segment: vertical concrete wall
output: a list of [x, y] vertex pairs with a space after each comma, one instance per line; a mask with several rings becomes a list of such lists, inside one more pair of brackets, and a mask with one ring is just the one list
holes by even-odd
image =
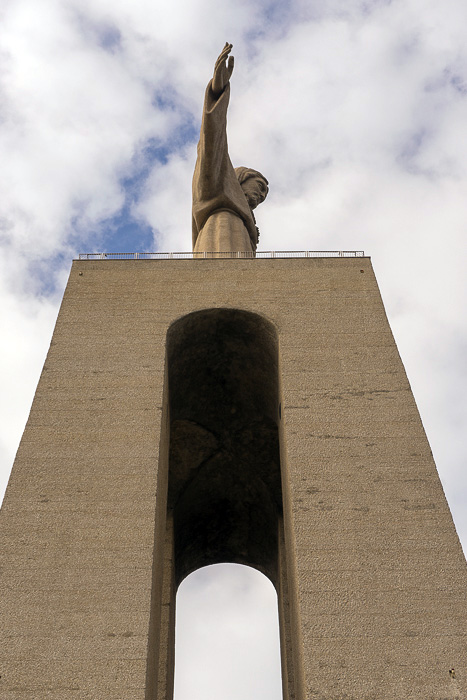
[[3, 649], [0, 697], [17, 700], [35, 697], [56, 700], [169, 700], [173, 603], [170, 527], [166, 530], [169, 413], [164, 385], [166, 333], [173, 321], [195, 310], [218, 307], [238, 308], [261, 314], [275, 325], [279, 338], [281, 460], [284, 519], [280, 557], [281, 617], [290, 628], [285, 629], [288, 696], [303, 700], [440, 700], [466, 697], [467, 583], [465, 562], [402, 364], [389, 328], [369, 259], [334, 259], [129, 261], [74, 262], [50, 349], [1, 511], [2, 591], [0, 627]]
[[145, 698], [147, 646], [151, 596], [156, 500], [158, 496], [158, 462], [160, 446], [164, 377], [164, 329], [157, 338], [157, 307], [139, 280], [121, 279], [111, 268], [92, 269], [73, 267], [49, 351], [1, 511], [0, 526], [3, 575], [0, 622], [2, 653], [0, 699], [94, 700], [109, 698], [131, 700]]

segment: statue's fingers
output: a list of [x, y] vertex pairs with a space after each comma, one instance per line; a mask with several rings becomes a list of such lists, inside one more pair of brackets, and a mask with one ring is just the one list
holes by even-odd
[[226, 43], [226, 44], [219, 57], [220, 58], [222, 57], [223, 60], [225, 60], [231, 51], [233, 46], [232, 44]]
[[215, 69], [217, 69], [219, 65], [224, 64], [228, 55], [228, 52], [224, 49], [219, 56], [216, 61], [215, 65]]
[[234, 58], [233, 56], [229, 56], [227, 68], [228, 68], [229, 79], [232, 74], [234, 67]]
[[225, 65], [225, 57], [221, 55], [222, 56], [219, 56], [215, 63], [214, 72], [217, 72], [221, 67]]

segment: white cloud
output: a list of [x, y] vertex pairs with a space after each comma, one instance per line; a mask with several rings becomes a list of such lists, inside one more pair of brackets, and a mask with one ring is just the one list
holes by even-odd
[[[0, 435], [0, 493], [3, 495], [11, 465], [20, 440], [30, 405], [49, 344], [58, 308], [58, 301], [56, 297], [46, 298], [27, 293], [14, 293], [3, 285], [0, 285], [0, 326], [2, 330], [2, 345], [1, 349], [2, 367], [0, 402], [0, 411], [2, 428]], [[3, 278], [5, 266], [1, 263], [0, 270]]]
[[181, 584], [177, 597], [177, 619], [176, 640], [177, 648], [175, 686], [175, 697], [196, 700], [215, 700], [220, 697], [226, 700], [235, 700], [240, 697], [246, 700], [255, 700], [259, 697], [281, 700], [282, 695], [280, 677], [280, 657], [277, 614], [277, 594], [272, 584], [264, 575], [248, 567], [224, 564], [202, 569], [194, 573]]
[[155, 167], [149, 176], [139, 202], [134, 209], [134, 214], [149, 222], [153, 226], [155, 233], [155, 243], [158, 250], [166, 252], [175, 250], [182, 251], [190, 251], [192, 246], [191, 231], [191, 179], [195, 161], [195, 151], [192, 147], [190, 155], [185, 151], [172, 155], [164, 167]]

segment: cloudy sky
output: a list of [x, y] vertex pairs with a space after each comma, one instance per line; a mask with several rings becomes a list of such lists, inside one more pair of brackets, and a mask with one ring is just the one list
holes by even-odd
[[[0, 190], [1, 398], [0, 471], [4, 487], [24, 425], [50, 338], [72, 258], [82, 251], [183, 251], [191, 249], [190, 192], [203, 93], [215, 60], [225, 41], [233, 42], [235, 60], [228, 128], [233, 165], [249, 165], [265, 173], [270, 182], [270, 196], [258, 212], [262, 250], [363, 250], [372, 258], [389, 319], [417, 401], [461, 539], [467, 549], [467, 475], [464, 468], [466, 424], [465, 391], [467, 336], [466, 332], [467, 124], [467, 4], [462, 0], [237, 0], [233, 3], [212, 0], [3, 0], [0, 16]], [[229, 578], [232, 594], [243, 590], [256, 610], [268, 592], [238, 571]], [[221, 569], [219, 584], [204, 575], [190, 587], [202, 597], [209, 588], [211, 605], [216, 590], [226, 591], [226, 569]], [[241, 693], [243, 699], [264, 697], [256, 688]]]

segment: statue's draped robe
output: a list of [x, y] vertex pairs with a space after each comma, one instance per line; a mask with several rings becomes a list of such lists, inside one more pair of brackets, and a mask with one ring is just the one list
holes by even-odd
[[226, 130], [226, 121], [230, 92], [230, 85], [216, 98], [213, 93], [210, 82], [206, 90], [197, 159], [193, 179], [193, 199], [192, 218], [193, 252], [232, 252], [245, 251], [255, 253], [257, 242], [257, 231], [254, 217], [239, 182], [229, 157]]

